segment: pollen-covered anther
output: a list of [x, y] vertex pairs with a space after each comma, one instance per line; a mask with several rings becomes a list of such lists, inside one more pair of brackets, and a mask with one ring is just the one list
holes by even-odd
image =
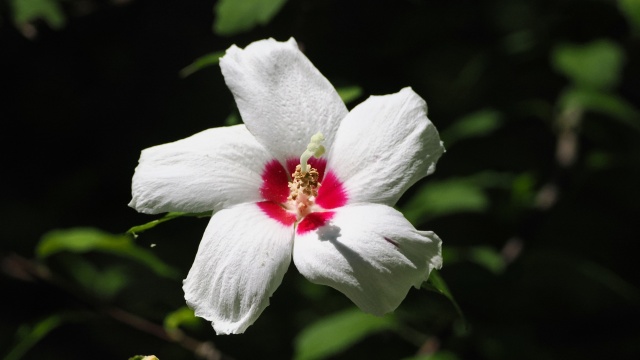
[[318, 189], [321, 184], [318, 182], [319, 174], [316, 168], [311, 168], [306, 172], [303, 173], [301, 169], [301, 165], [297, 165], [294, 173], [292, 173], [292, 180], [289, 184], [290, 193], [288, 200], [297, 201], [299, 209], [301, 204], [306, 206], [310, 205], [318, 194]]

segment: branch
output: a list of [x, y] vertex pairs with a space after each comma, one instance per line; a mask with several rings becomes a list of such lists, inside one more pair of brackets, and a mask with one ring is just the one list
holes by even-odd
[[[232, 360], [234, 359], [219, 351], [211, 341], [201, 341], [187, 335], [179, 329], [167, 331], [164, 327], [139, 316], [114, 306], [98, 307], [99, 311], [120, 322], [138, 330], [149, 334], [168, 342], [175, 343], [195, 354], [198, 358], [208, 360]], [[0, 269], [9, 276], [24, 281], [30, 281], [41, 280], [69, 292], [81, 300], [90, 304], [97, 303], [96, 299], [89, 297], [85, 294], [76, 292], [74, 286], [57, 276], [45, 265], [36, 261], [30, 260], [16, 254], [11, 254], [0, 259]]]

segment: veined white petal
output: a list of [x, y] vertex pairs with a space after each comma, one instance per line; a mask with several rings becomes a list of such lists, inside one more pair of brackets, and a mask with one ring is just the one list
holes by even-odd
[[381, 315], [396, 309], [404, 298], [412, 286], [419, 287], [428, 277], [432, 269], [442, 267], [441, 240], [431, 231], [418, 231], [396, 210], [388, 206], [379, 204], [356, 204], [338, 208], [331, 220], [315, 230], [296, 236], [294, 243], [293, 259], [297, 268], [306, 278], [315, 283], [330, 286], [342, 292], [364, 311], [377, 315]]
[[335, 172], [345, 187], [350, 203], [369, 202], [394, 205], [403, 193], [418, 180], [432, 173], [435, 169], [435, 164], [444, 151], [436, 128], [427, 117], [427, 109], [425, 101], [410, 88], [404, 88], [399, 93], [382, 96], [372, 96], [354, 108], [341, 123], [333, 145], [329, 152], [327, 168]]
[[269, 303], [269, 298], [280, 284], [291, 261], [293, 227], [284, 225], [270, 218], [260, 210], [257, 204], [242, 204], [218, 212], [212, 217], [201, 242], [194, 262], [183, 284], [187, 304], [194, 310], [196, 315], [211, 321], [217, 334], [242, 333], [256, 320]]
[[226, 83], [232, 92], [243, 120], [249, 130], [266, 148], [282, 162], [292, 158], [298, 158], [305, 150], [312, 135], [322, 131], [325, 138], [324, 147], [330, 147], [339, 123], [349, 111], [332, 85], [314, 66], [299, 49], [295, 41], [292, 37], [288, 42], [278, 42], [273, 39], [263, 40], [252, 43], [244, 49], [232, 45], [220, 60], [220, 65]]
[[152, 214], [172, 211], [183, 212], [200, 212], [220, 209], [239, 203], [260, 201], [261, 197], [259, 189], [262, 183], [261, 174], [266, 163], [272, 158], [243, 125], [230, 126], [205, 130], [190, 137], [170, 143], [152, 147], [142, 151], [132, 182], [132, 199], [129, 205], [139, 211]]

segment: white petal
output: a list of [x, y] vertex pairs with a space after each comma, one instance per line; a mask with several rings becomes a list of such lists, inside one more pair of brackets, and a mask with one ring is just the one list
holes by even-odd
[[425, 101], [410, 88], [404, 88], [399, 93], [383, 96], [372, 96], [352, 110], [340, 125], [333, 147], [328, 155], [327, 168], [333, 170], [343, 183], [350, 203], [365, 202], [381, 203], [393, 206], [403, 193], [415, 182], [434, 171], [436, 162], [444, 151], [436, 128], [426, 116], [427, 109]]
[[214, 210], [240, 203], [260, 201], [260, 188], [262, 181], [261, 174], [266, 163], [272, 158], [242, 124], [235, 126], [210, 129], [178, 141], [148, 148], [142, 151], [132, 182], [132, 199], [129, 205], [139, 211], [146, 213], [157, 213], [174, 211], [183, 212], [200, 212]]
[[273, 39], [258, 41], [248, 45], [244, 50], [232, 45], [220, 60], [220, 66], [226, 82], [234, 96], [243, 120], [247, 127], [266, 148], [282, 162], [292, 158], [299, 158], [305, 149], [312, 135], [321, 131], [325, 137], [325, 148], [330, 146], [339, 123], [349, 112], [334, 88], [297, 47], [296, 41], [292, 38], [286, 42], [278, 42]]
[[201, 242], [193, 265], [182, 285], [187, 303], [194, 310], [196, 315], [211, 321], [217, 334], [242, 333], [256, 320], [269, 303], [269, 298], [279, 286], [291, 260], [293, 227], [283, 225], [265, 215], [256, 204], [242, 204], [232, 208], [221, 210], [212, 217]]
[[380, 316], [397, 308], [412, 286], [419, 287], [428, 277], [431, 270], [442, 266], [441, 241], [432, 231], [417, 231], [399, 212], [388, 206], [377, 204], [360, 204], [346, 206], [338, 209], [330, 221], [317, 229], [301, 235], [297, 234], [294, 243], [294, 262], [299, 271], [312, 282], [330, 286], [342, 292], [364, 311]]

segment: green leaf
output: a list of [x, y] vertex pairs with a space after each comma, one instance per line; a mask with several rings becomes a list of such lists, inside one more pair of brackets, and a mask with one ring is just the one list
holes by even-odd
[[490, 109], [486, 109], [468, 115], [459, 120], [442, 132], [441, 137], [446, 147], [449, 148], [455, 143], [468, 138], [485, 136], [491, 133], [500, 127], [503, 123], [501, 114], [497, 111]]
[[129, 278], [122, 267], [115, 266], [100, 270], [78, 255], [77, 257], [69, 257], [65, 258], [64, 264], [67, 268], [70, 275], [74, 277], [77, 282], [90, 292], [102, 299], [111, 299], [129, 283]]
[[518, 177], [511, 173], [507, 173], [491, 171], [485, 171], [465, 177], [458, 177], [424, 184], [417, 191], [405, 204], [400, 210], [411, 223], [417, 224], [427, 218], [432, 218], [460, 212], [484, 212], [488, 207], [490, 202], [486, 193], [486, 188], [495, 188], [511, 190]]
[[473, 262], [496, 274], [503, 273], [507, 265], [507, 264], [503, 256], [496, 249], [486, 246], [474, 246], [470, 247], [459, 248], [451, 247], [447, 247], [443, 248], [443, 256], [445, 264], [450, 264], [465, 261]]
[[265, 25], [274, 17], [286, 2], [286, 0], [220, 0], [216, 5], [214, 9], [216, 16], [214, 23], [214, 32], [219, 35], [228, 36], [247, 31], [258, 25]]
[[337, 353], [345, 349], [369, 335], [385, 330], [396, 328], [396, 321], [392, 316], [376, 317], [362, 312], [358, 309], [350, 309], [324, 318], [304, 329], [297, 337], [295, 341], [295, 360], [307, 360], [322, 359]]
[[502, 255], [493, 248], [486, 246], [478, 246], [467, 249], [468, 253], [468, 257], [470, 261], [474, 262], [482, 266], [488, 270], [496, 274], [502, 273], [506, 267], [506, 263]]
[[344, 103], [347, 104], [355, 100], [361, 96], [363, 92], [362, 88], [358, 86], [344, 86], [346, 87], [342, 87], [336, 88], [336, 89], [339, 95]]
[[4, 360], [16, 360], [20, 359], [35, 345], [45, 337], [52, 331], [68, 322], [84, 320], [87, 319], [87, 315], [83, 313], [61, 313], [51, 315], [32, 326], [23, 326], [18, 332], [18, 342], [8, 354], [4, 358]]
[[618, 3], [620, 8], [627, 18], [631, 25], [635, 27], [635, 31], [640, 34], [640, 0], [619, 0]]
[[56, 0], [13, 0], [12, 3], [14, 22], [18, 25], [22, 25], [38, 19], [43, 19], [53, 29], [60, 29], [65, 25], [66, 19]]
[[103, 252], [123, 256], [144, 264], [157, 274], [165, 277], [174, 278], [178, 277], [178, 272], [158, 258], [151, 252], [137, 246], [129, 235], [115, 235], [93, 228], [72, 228], [63, 230], [54, 230], [45, 234], [42, 238], [36, 249], [37, 256], [41, 258], [45, 258], [57, 253], [64, 251], [75, 253], [84, 253], [94, 251]]
[[422, 284], [422, 288], [426, 290], [436, 292], [448, 298], [451, 302], [458, 314], [463, 323], [465, 329], [468, 329], [468, 324], [464, 315], [462, 311], [457, 302], [453, 296], [446, 283], [437, 270], [432, 270], [427, 281]]
[[184, 306], [168, 314], [167, 315], [164, 320], [164, 328], [168, 331], [172, 331], [179, 328], [179, 326], [195, 326], [200, 324], [200, 320], [196, 317], [193, 310], [185, 306]]
[[241, 123], [241, 120], [239, 114], [236, 112], [232, 112], [225, 120], [225, 125], [228, 126], [236, 125]]
[[306, 280], [307, 279], [303, 279], [297, 282], [297, 290], [302, 294], [309, 300], [315, 302], [322, 302], [327, 296], [331, 294], [332, 290], [328, 286], [318, 285]]
[[489, 201], [487, 196], [481, 186], [463, 179], [455, 178], [426, 184], [411, 198], [403, 208], [402, 212], [409, 221], [415, 224], [421, 221], [426, 217], [432, 217], [447, 215], [452, 213], [465, 212], [482, 212], [488, 207]]
[[528, 208], [533, 206], [536, 194], [536, 180], [532, 174], [528, 173], [524, 173], [516, 176], [513, 180], [511, 186], [511, 194], [512, 202], [518, 206]]
[[179, 74], [182, 79], [206, 67], [217, 65], [219, 64], [219, 60], [225, 53], [225, 51], [217, 51], [219, 52], [214, 52], [203, 56], [198, 58], [192, 63], [181, 70], [180, 70]]
[[175, 219], [181, 217], [199, 217], [197, 218], [206, 217], [210, 217], [212, 213], [211, 211], [207, 211], [209, 212], [194, 213], [170, 212], [166, 214], [161, 218], [157, 219], [141, 225], [135, 226], [129, 229], [126, 233], [134, 235], [134, 236], [152, 228], [164, 222]]
[[556, 70], [568, 77], [579, 87], [591, 89], [606, 89], [611, 88], [618, 84], [624, 59], [624, 54], [621, 48], [615, 43], [611, 41], [602, 39], [584, 45], [566, 44], [557, 46], [553, 51], [552, 56], [552, 61]]
[[573, 108], [578, 108], [599, 113], [606, 115], [635, 130], [640, 132], [640, 112], [629, 103], [620, 97], [606, 92], [583, 89], [570, 88], [562, 94], [559, 100], [560, 105], [562, 109]]

